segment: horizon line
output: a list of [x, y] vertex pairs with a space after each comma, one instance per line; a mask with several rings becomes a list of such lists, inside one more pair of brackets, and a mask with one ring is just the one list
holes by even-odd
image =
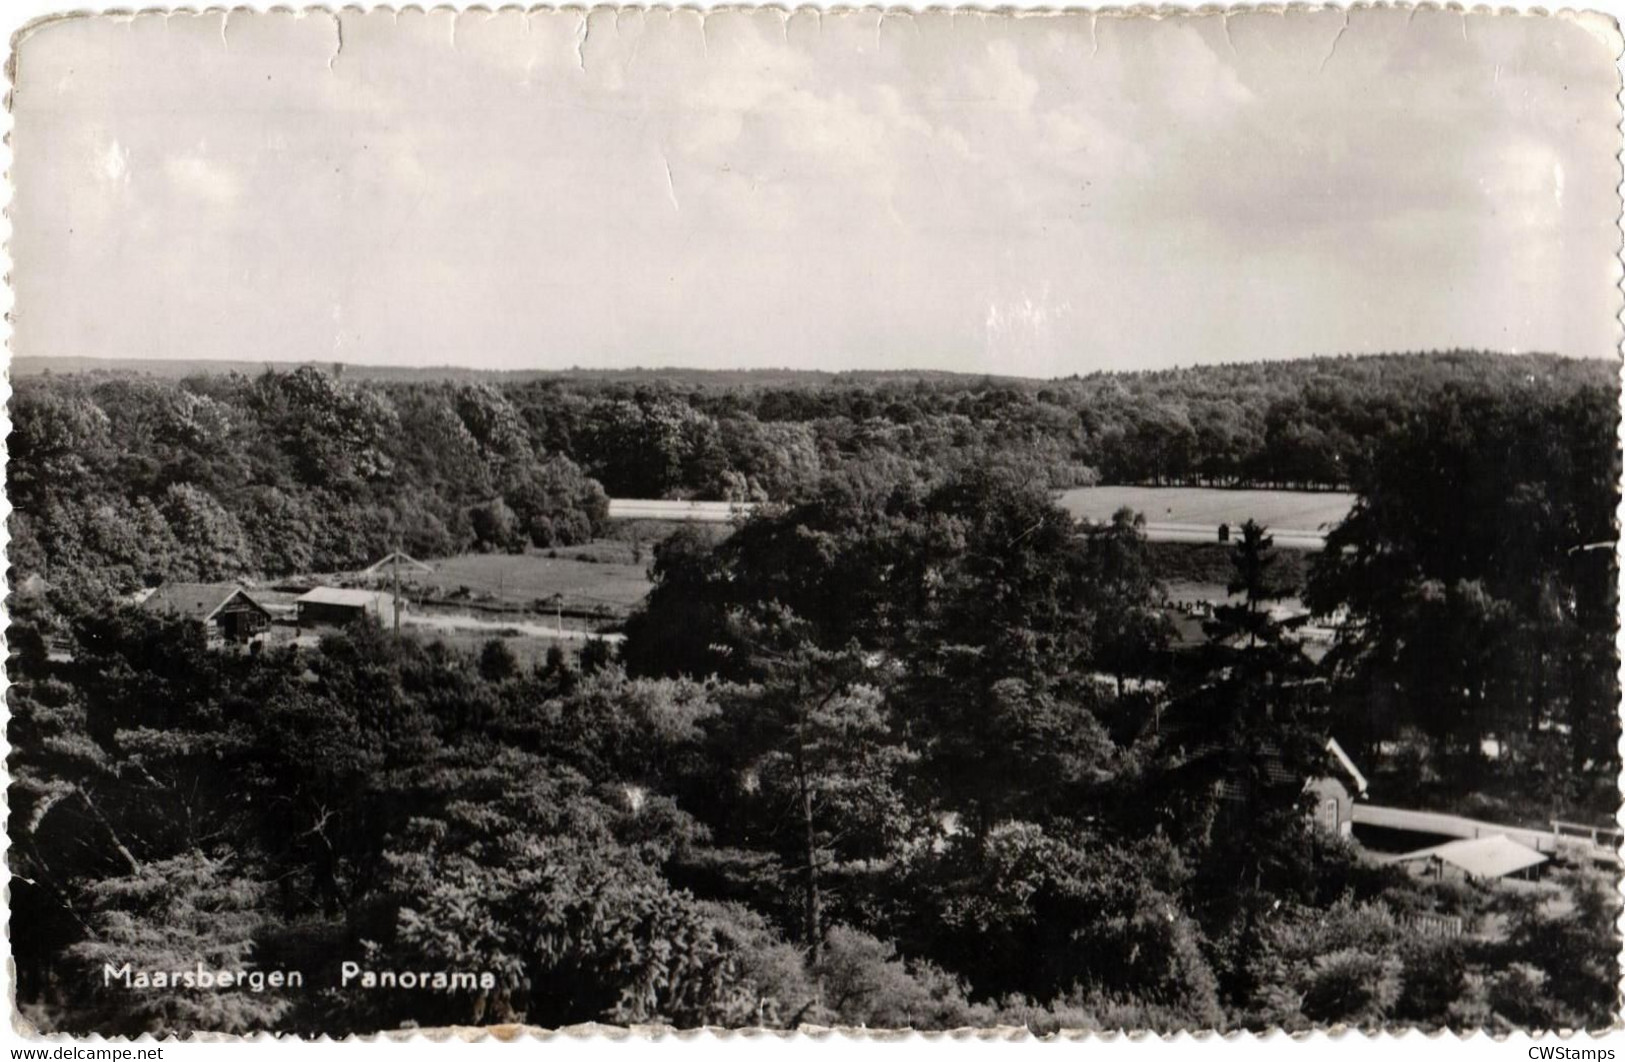
[[1221, 360], [1159, 366], [1090, 369], [1064, 375], [1038, 376], [1019, 373], [924, 367], [823, 369], [764, 364], [722, 367], [691, 365], [588, 366], [576, 364], [565, 367], [496, 367], [440, 363], [417, 365], [394, 362], [362, 362], [315, 358], [272, 359], [188, 356], [134, 356], [9, 354], [7, 368], [14, 373], [25, 361], [39, 372], [50, 372], [50, 361], [78, 363], [62, 372], [94, 371], [103, 366], [111, 368], [147, 364], [215, 366], [260, 366], [272, 372], [282, 367], [318, 367], [425, 374], [450, 373], [565, 375], [678, 373], [721, 375], [726, 374], [773, 373], [833, 377], [875, 375], [932, 375], [961, 378], [972, 377], [1039, 382], [1064, 381], [1102, 375], [1126, 375], [1312, 361], [1467, 356], [1550, 359], [1569, 362], [1625, 361], [1625, 356], [1617, 351], [1611, 358], [1562, 354], [1546, 351], [1511, 351], [1457, 347], [1369, 352], [1314, 353], [1284, 357]]

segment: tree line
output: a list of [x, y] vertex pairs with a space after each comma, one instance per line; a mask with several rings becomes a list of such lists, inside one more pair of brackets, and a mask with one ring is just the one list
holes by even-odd
[[575, 544], [602, 532], [607, 496], [791, 502], [833, 474], [926, 482], [945, 472], [991, 462], [1018, 467], [1053, 489], [1104, 482], [1346, 488], [1362, 482], [1378, 439], [1456, 393], [1554, 395], [1606, 392], [1612, 385], [1601, 362], [1456, 354], [1324, 359], [1035, 382], [940, 376], [799, 385], [770, 374], [761, 386], [727, 375], [728, 385], [569, 376], [511, 381], [351, 381], [317, 368], [167, 379], [107, 373], [29, 376], [16, 381], [10, 437], [13, 565], [93, 596], [179, 579], [208, 580], [360, 567], [395, 547], [423, 557]]

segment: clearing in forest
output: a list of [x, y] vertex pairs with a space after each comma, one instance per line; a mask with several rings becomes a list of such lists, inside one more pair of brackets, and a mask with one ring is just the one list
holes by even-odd
[[573, 555], [592, 556], [588, 550], [570, 549], [553, 558], [541, 553], [513, 554], [466, 554], [432, 561], [433, 574], [413, 573], [412, 582], [449, 597], [465, 587], [472, 598], [518, 607], [535, 607], [538, 601], [551, 603], [558, 594], [564, 609], [625, 616], [651, 589], [645, 560], [603, 558], [598, 560], [579, 559]]
[[1141, 513], [1149, 524], [1211, 526], [1227, 523], [1234, 527], [1251, 518], [1274, 530], [1318, 531], [1331, 529], [1347, 515], [1356, 500], [1353, 493], [1180, 487], [1104, 486], [1072, 489], [1061, 493], [1060, 504], [1076, 517], [1103, 522], [1124, 506]]

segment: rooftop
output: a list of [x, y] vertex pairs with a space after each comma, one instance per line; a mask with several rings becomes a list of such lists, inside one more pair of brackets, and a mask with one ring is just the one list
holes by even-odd
[[239, 594], [257, 607], [263, 608], [236, 583], [184, 583], [170, 582], [157, 588], [140, 603], [146, 612], [173, 614], [207, 621], [235, 596]]
[[1435, 858], [1457, 867], [1474, 876], [1493, 878], [1505, 876], [1547, 861], [1548, 857], [1512, 840], [1502, 833], [1489, 836], [1455, 841], [1418, 850], [1399, 857], [1396, 862]]

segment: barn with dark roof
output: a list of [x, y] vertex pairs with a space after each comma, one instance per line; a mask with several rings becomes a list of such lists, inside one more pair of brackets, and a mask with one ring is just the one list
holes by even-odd
[[243, 644], [263, 635], [271, 624], [271, 613], [236, 583], [183, 583], [171, 582], [158, 587], [140, 605], [148, 613], [196, 620], [205, 626], [210, 644]]

